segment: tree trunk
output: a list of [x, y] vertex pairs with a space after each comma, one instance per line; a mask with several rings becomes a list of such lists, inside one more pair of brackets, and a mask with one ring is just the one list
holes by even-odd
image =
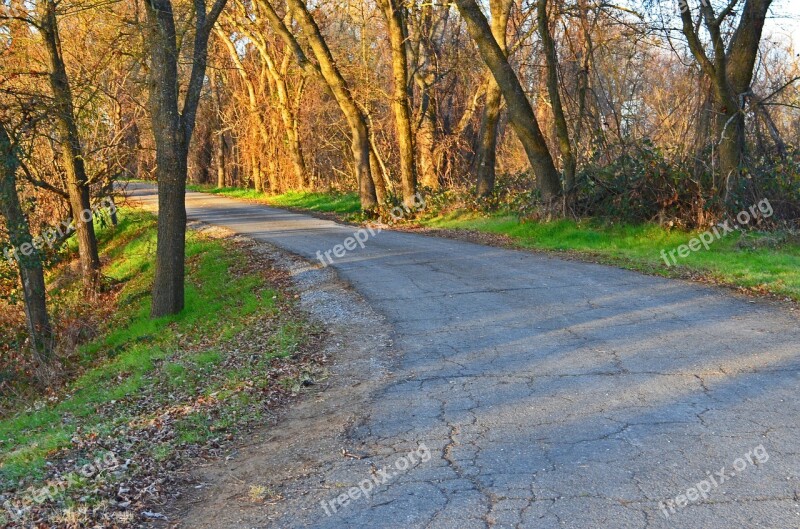
[[221, 89], [218, 83], [216, 75], [211, 75], [209, 79], [213, 97], [215, 114], [215, 118], [214, 123], [215, 127], [214, 136], [214, 160], [216, 168], [216, 184], [217, 188], [221, 188], [225, 187], [226, 181], [226, 157], [225, 150], [224, 125], [222, 121], [222, 112]]
[[[490, 196], [494, 190], [496, 174], [496, 150], [499, 120], [502, 101], [502, 94], [498, 85], [490, 71], [486, 85], [486, 98], [479, 136], [479, 141], [477, 149], [477, 186], [476, 191], [479, 196]], [[490, 8], [492, 16], [491, 25], [491, 33], [505, 55], [507, 46], [506, 37], [508, 21], [513, 4], [513, 0], [490, 0]]]
[[416, 145], [418, 153], [418, 177], [422, 186], [438, 190], [442, 184], [439, 176], [436, 150], [437, 142], [437, 102], [434, 87], [437, 77], [436, 67], [437, 61], [433, 49], [432, 35], [435, 25], [433, 21], [433, 7], [431, 3], [412, 4], [412, 8], [416, 10], [416, 17], [409, 18], [410, 22], [416, 19], [416, 23], [408, 24], [409, 34], [408, 40], [413, 62], [413, 79], [419, 90], [419, 105], [418, 114], [414, 119], [419, 123], [416, 133]]
[[403, 202], [406, 207], [412, 208], [416, 205], [417, 179], [408, 85], [409, 81], [405, 23], [402, 8], [396, 0], [379, 0], [379, 5], [385, 18], [391, 47], [393, 78], [393, 95], [392, 100], [400, 153], [400, 162]]
[[713, 4], [702, 0], [699, 8], [713, 51], [713, 57], [707, 54], [698, 32], [691, 8], [686, 3], [681, 10], [682, 29], [691, 52], [706, 75], [711, 80], [717, 117], [716, 123], [719, 157], [719, 173], [714, 183], [723, 200], [730, 203], [735, 196], [745, 159], [746, 140], [745, 131], [744, 100], [751, 94], [751, 84], [765, 22], [772, 0], [746, 0], [742, 9], [739, 22], [726, 48], [722, 27], [734, 12], [735, 2], [731, 3], [722, 13], [716, 14]]
[[355, 176], [358, 183], [362, 211], [375, 211], [379, 205], [375, 190], [376, 183], [370, 168], [370, 136], [365, 116], [356, 103], [345, 80], [341, 74], [325, 41], [316, 23], [302, 0], [288, 0], [288, 5], [305, 36], [319, 64], [318, 68], [309, 62], [296, 39], [277, 14], [268, 0], [261, 0], [265, 13], [274, 31], [279, 34], [295, 55], [299, 64], [303, 69], [320, 75], [336, 100], [347, 121], [351, 131], [351, 150], [353, 155]]
[[92, 293], [98, 288], [101, 268], [97, 242], [92, 218], [84, 218], [92, 211], [89, 184], [78, 130], [76, 122], [71, 90], [62, 54], [56, 11], [56, 3], [52, 0], [47, 0], [44, 4], [41, 25], [41, 32], [46, 44], [50, 71], [50, 85], [53, 93], [54, 115], [62, 144], [62, 154], [70, 206], [72, 211], [78, 244], [80, 265], [85, 288]]
[[575, 184], [576, 162], [572, 147], [569, 130], [559, 90], [559, 83], [558, 62], [556, 46], [549, 27], [549, 19], [547, 11], [548, 0], [538, 0], [537, 11], [540, 36], [544, 52], [547, 75], [547, 88], [553, 112], [559, 147], [562, 158], [562, 166], [564, 190], [568, 194], [572, 191]]
[[485, 17], [474, 0], [455, 0], [458, 8], [466, 23], [467, 29], [478, 47], [480, 54], [492, 73], [508, 105], [510, 121], [526, 152], [536, 178], [543, 200], [550, 201], [559, 195], [561, 191], [560, 179], [552, 158], [540, 129], [535, 115], [517, 76], [499, 45], [492, 35], [490, 27]]
[[150, 56], [151, 60], [149, 85], [151, 122], [156, 144], [157, 177], [159, 188], [158, 235], [155, 276], [152, 298], [151, 316], [155, 318], [182, 312], [185, 302], [185, 246], [186, 216], [185, 201], [188, 149], [194, 128], [197, 109], [205, 76], [209, 34], [227, 0], [216, 0], [210, 11], [206, 14], [204, 2], [197, 0], [195, 4], [196, 23], [191, 72], [182, 112], [178, 109], [179, 89], [177, 40], [171, 0], [149, 0], [145, 2], [148, 20]]
[[375, 193], [379, 204], [385, 204], [387, 201], [388, 193], [387, 188], [388, 174], [384, 163], [380, 156], [379, 152], [371, 138], [370, 146], [371, 145], [369, 156], [370, 162], [370, 167], [371, 171], [374, 176], [375, 188]]
[[[16, 172], [21, 165], [4, 124], [0, 123], [0, 213], [4, 217], [12, 246], [16, 249], [15, 253], [18, 257], [18, 267], [22, 285], [26, 320], [36, 360], [43, 365], [52, 359], [53, 333], [46, 308], [46, 289], [40, 255], [31, 235], [27, 219], [22, 209], [16, 187]], [[23, 252], [23, 248], [30, 251]]]
[[420, 178], [423, 186], [437, 191], [440, 187], [440, 183], [437, 166], [435, 150], [436, 144], [436, 112], [435, 103], [430, 92], [430, 87], [426, 87], [420, 96], [423, 100], [421, 110], [422, 114], [421, 121], [417, 137], [417, 145], [419, 152]]
[[735, 194], [738, 186], [741, 169], [744, 165], [744, 159], [746, 142], [745, 135], [745, 120], [743, 112], [737, 101], [731, 113], [729, 104], [722, 108], [728, 112], [717, 114], [717, 138], [719, 138], [719, 174], [716, 187], [723, 193], [723, 197], [726, 201]]

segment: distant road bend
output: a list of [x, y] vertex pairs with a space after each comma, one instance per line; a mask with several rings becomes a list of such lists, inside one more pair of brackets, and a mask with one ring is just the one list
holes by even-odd
[[[652, 277], [608, 267], [422, 235], [382, 231], [332, 266], [391, 325], [401, 357], [392, 379], [373, 396], [354, 432], [371, 448], [375, 467], [390, 466], [415, 446], [425, 445], [432, 457], [405, 470], [372, 491], [369, 498], [350, 499], [328, 516], [318, 504], [335, 498], [334, 491], [322, 491], [312, 504], [300, 497], [286, 497], [266, 526], [341, 528], [694, 528], [800, 529], [800, 328], [796, 314], [767, 300], [753, 302], [715, 288]], [[318, 265], [317, 252], [332, 249], [358, 229], [305, 215], [207, 194], [187, 193], [188, 218], [220, 226], [299, 255]], [[132, 197], [152, 208], [156, 202], [153, 186], [130, 184]], [[355, 484], [370, 475], [349, 475], [329, 468], [329, 482], [347, 480]]]

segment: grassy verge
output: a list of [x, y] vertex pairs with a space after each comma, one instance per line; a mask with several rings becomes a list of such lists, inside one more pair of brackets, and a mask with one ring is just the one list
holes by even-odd
[[359, 199], [357, 193], [328, 193], [293, 191], [278, 195], [271, 195], [250, 189], [232, 188], [216, 188], [211, 186], [195, 185], [188, 185], [189, 190], [222, 195], [227, 197], [259, 201], [278, 207], [292, 208], [343, 215], [350, 215], [359, 213], [360, 209]]
[[665, 229], [657, 225], [626, 226], [622, 225], [609, 225], [588, 221], [521, 222], [514, 217], [477, 215], [473, 213], [454, 213], [421, 220], [421, 224], [428, 227], [451, 230], [472, 230], [490, 234], [507, 236], [515, 247], [559, 252], [662, 276], [691, 278], [786, 297], [800, 302], [800, 244], [783, 234], [761, 233], [731, 234], [712, 243], [709, 248], [692, 252], [685, 258], [676, 257], [677, 265], [665, 263], [661, 251], [672, 252], [699, 235], [699, 233]]
[[[713, 243], [708, 250], [693, 251], [687, 258], [677, 258], [677, 265], [667, 265], [662, 256], [662, 249], [668, 253], [687, 243], [700, 233], [666, 229], [656, 225], [625, 226], [589, 221], [520, 222], [516, 217], [502, 214], [488, 215], [467, 211], [456, 211], [451, 213], [424, 215], [416, 221], [419, 226], [458, 233], [468, 231], [506, 237], [507, 241], [515, 247], [563, 253], [575, 258], [591, 260], [662, 276], [688, 278], [744, 289], [753, 292], [780, 296], [800, 301], [800, 241], [785, 234], [765, 233], [731, 234]], [[357, 195], [352, 195], [344, 202], [341, 195], [329, 195], [322, 193], [292, 193], [275, 197], [259, 196], [262, 200], [274, 205], [337, 213], [350, 221], [358, 206]], [[242, 191], [224, 189], [212, 191], [234, 197]]]
[[[118, 497], [118, 483], [123, 480], [128, 488], [176, 468], [181, 459], [224, 444], [239, 429], [262, 419], [266, 411], [290, 399], [319, 369], [316, 359], [303, 351], [311, 333], [288, 299], [244, 249], [226, 240], [190, 232], [187, 247], [186, 308], [180, 315], [153, 320], [149, 316], [156, 233], [154, 217], [134, 210], [122, 210], [120, 225], [101, 234], [105, 275], [114, 286], [113, 299], [115, 306], [95, 338], [80, 346], [70, 358], [72, 379], [62, 388], [0, 420], [0, 484], [16, 510], [0, 510], [0, 528], [12, 512], [22, 517], [18, 524], [44, 516], [48, 527], [65, 527], [77, 522], [119, 526], [141, 522], [136, 511], [145, 507], [146, 496], [134, 491], [123, 509], [109, 507], [108, 501]], [[64, 484], [64, 476], [109, 451], [126, 464], [87, 480]], [[53, 297], [63, 299], [79, 295], [79, 281], [65, 282], [54, 288]], [[60, 483], [58, 494], [37, 502], [35, 492], [44, 484]]]

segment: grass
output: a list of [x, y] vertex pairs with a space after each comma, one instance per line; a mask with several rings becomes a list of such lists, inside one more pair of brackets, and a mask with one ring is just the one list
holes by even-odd
[[[188, 413], [176, 422], [177, 443], [198, 443], [222, 429], [256, 418], [258, 409], [248, 387], [268, 387], [271, 361], [291, 355], [306, 337], [304, 324], [280, 315], [280, 296], [261, 275], [241, 269], [247, 259], [231, 244], [189, 232], [187, 243], [186, 309], [179, 315], [155, 319], [149, 318], [157, 222], [150, 214], [124, 208], [119, 226], [101, 228], [100, 237], [105, 274], [117, 288], [117, 308], [97, 338], [79, 347], [71, 360], [78, 363], [77, 376], [55, 397], [40, 400], [0, 421], [0, 485], [14, 488], [21, 480], [29, 483], [44, 478], [47, 461], [74, 446], [74, 438], [98, 438], [148, 420], [170, 406], [180, 403], [191, 408], [198, 399], [213, 397], [222, 403], [213, 414], [205, 409]], [[226, 343], [247, 332], [254, 321], [277, 321], [266, 347], [259, 347], [255, 354], [243, 346], [245, 360], [236, 360], [224, 351]], [[79, 283], [62, 285], [52, 295], [62, 297], [79, 294]], [[149, 447], [156, 458], [164, 459], [174, 450], [168, 443]]]
[[471, 213], [458, 212], [422, 220], [421, 224], [434, 228], [477, 231], [508, 236], [517, 247], [559, 252], [568, 252], [574, 255], [594, 258], [599, 261], [645, 272], [670, 277], [701, 277], [722, 284], [787, 297], [800, 302], [800, 244], [782, 241], [773, 234], [761, 233], [731, 234], [712, 243], [708, 250], [693, 251], [687, 258], [677, 258], [677, 266], [667, 266], [661, 255], [662, 250], [669, 252], [697, 237], [700, 233], [665, 229], [657, 225], [609, 225], [591, 221], [577, 222], [569, 220], [546, 222], [520, 222], [517, 218], [508, 216], [488, 216]]
[[[712, 243], [709, 249], [693, 252], [686, 258], [677, 258], [677, 265], [667, 266], [661, 255], [662, 250], [669, 252], [687, 243], [700, 233], [666, 229], [660, 226], [649, 224], [634, 226], [585, 221], [520, 222], [517, 217], [506, 214], [487, 215], [468, 211], [456, 211], [448, 214], [424, 216], [416, 221], [426, 227], [452, 230], [471, 230], [508, 237], [519, 248], [568, 253], [578, 258], [585, 258], [647, 273], [671, 277], [687, 277], [712, 281], [720, 284], [787, 297], [800, 302], [800, 243], [780, 239], [780, 235], [762, 233], [732, 234]], [[278, 206], [338, 213], [351, 221], [358, 207], [358, 195], [334, 195], [322, 193], [290, 193], [274, 197], [263, 197], [268, 203]], [[211, 191], [235, 197], [241, 190], [224, 189]]]
[[259, 201], [278, 207], [302, 209], [306, 210], [344, 215], [356, 214], [360, 212], [360, 203], [357, 193], [329, 193], [298, 191], [291, 191], [277, 195], [271, 195], [250, 189], [234, 188], [218, 188], [200, 185], [188, 185], [188, 190], [222, 195], [227, 197]]

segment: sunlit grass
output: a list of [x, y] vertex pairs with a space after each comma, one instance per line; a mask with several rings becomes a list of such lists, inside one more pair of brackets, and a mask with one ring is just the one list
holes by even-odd
[[251, 189], [233, 188], [229, 187], [223, 188], [217, 188], [209, 186], [195, 185], [188, 185], [189, 190], [222, 195], [227, 197], [261, 201], [273, 206], [282, 207], [304, 209], [312, 211], [329, 212], [340, 214], [352, 214], [360, 212], [360, 201], [357, 193], [329, 193], [298, 191], [291, 191], [277, 195], [271, 195]]
[[[612, 225], [589, 221], [581, 222], [562, 220], [550, 222], [520, 222], [516, 217], [502, 216], [484, 216], [472, 213], [455, 213], [424, 220], [424, 224], [431, 227], [460, 230], [473, 230], [507, 236], [517, 245], [524, 248], [569, 252], [596, 257], [602, 261], [659, 275], [674, 276], [700, 274], [727, 285], [759, 290], [800, 300], [800, 245], [791, 243], [778, 244], [773, 247], [742, 243], [741, 233], [731, 234], [712, 243], [709, 249], [692, 252], [686, 259], [677, 258], [678, 266], [667, 266], [661, 255], [662, 250], [669, 252], [688, 242], [700, 233], [666, 229], [656, 225]], [[750, 233], [747, 239], [757, 243], [759, 238], [768, 238], [770, 234]]]

